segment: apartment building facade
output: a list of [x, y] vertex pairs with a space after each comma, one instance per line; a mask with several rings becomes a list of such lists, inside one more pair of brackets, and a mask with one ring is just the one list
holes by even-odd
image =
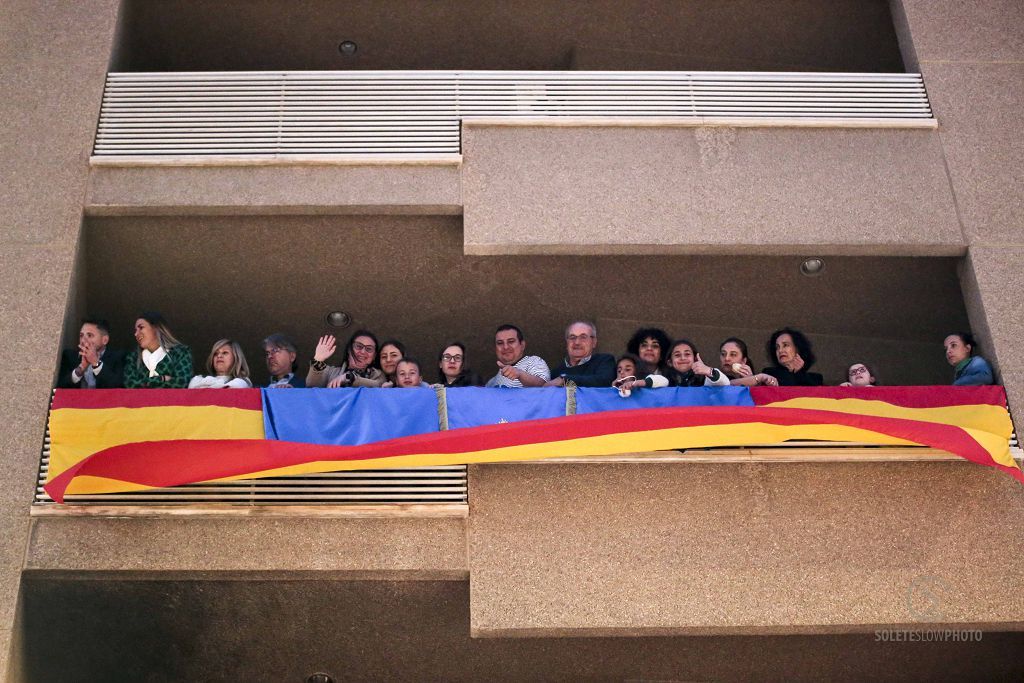
[[[1019, 676], [1024, 572], [1020, 485], [994, 470], [898, 449], [780, 454], [783, 448], [468, 467], [466, 501], [413, 505], [40, 505], [36, 484], [57, 358], [86, 314], [108, 317], [123, 348], [138, 310], [161, 309], [200, 359], [215, 338], [236, 337], [255, 355], [262, 337], [281, 330], [297, 339], [306, 361], [331, 312], [408, 342], [414, 355], [430, 359], [449, 338], [464, 338], [481, 373], [493, 367], [489, 333], [506, 320], [523, 326], [532, 352], [559, 360], [564, 324], [581, 317], [597, 320], [602, 349], [618, 353], [636, 326], [657, 323], [709, 350], [734, 333], [759, 345], [776, 326], [795, 325], [814, 338], [828, 383], [839, 383], [847, 363], [870, 358], [888, 384], [947, 384], [944, 334], [970, 327], [1006, 388], [1011, 412], [1024, 410], [1022, 155], [1020, 107], [1024, 98], [1024, 10], [1012, 1], [670, 2], [161, 2], [103, 0], [75, 3], [10, 1], [0, 4], [0, 62], [3, 66], [3, 326], [10, 365], [4, 396], [0, 632], [8, 679], [303, 680], [317, 672], [344, 679], [699, 679]], [[266, 124], [225, 124], [212, 134], [186, 117], [202, 91]], [[878, 632], [979, 631], [981, 641], [889, 642]], [[329, 132], [331, 90], [349, 92], [346, 133]], [[298, 87], [292, 121], [260, 97]], [[686, 114], [668, 108], [685, 91], [713, 93]], [[265, 127], [288, 124], [294, 133], [268, 140]], [[800, 272], [808, 257], [825, 264], [820, 274]], [[457, 116], [444, 109], [453, 91], [461, 92]]]

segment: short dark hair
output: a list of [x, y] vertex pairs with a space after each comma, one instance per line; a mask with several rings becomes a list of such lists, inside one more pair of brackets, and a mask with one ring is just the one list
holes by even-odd
[[497, 327], [494, 334], [496, 335], [501, 332], [511, 330], [515, 331], [517, 335], [517, 340], [521, 342], [524, 340], [524, 335], [521, 329], [517, 326], [512, 324], [507, 323], [501, 325]]
[[860, 361], [855, 361], [848, 366], [847, 373], [847, 380], [849, 380], [850, 369], [855, 365], [863, 365], [867, 371], [869, 375], [869, 377], [873, 379], [872, 384], [875, 385], [879, 384], [877, 376], [872, 367], [872, 366], [867, 363]]
[[663, 364], [667, 358], [667, 354], [671, 341], [666, 332], [659, 328], [639, 328], [632, 336], [627, 344], [627, 351], [639, 357], [639, 348], [642, 342], [648, 338], [653, 338], [658, 342], [662, 350], [659, 362]]
[[739, 348], [743, 357], [747, 360], [748, 366], [750, 362], [748, 347], [744, 341], [737, 337], [729, 337], [721, 342], [719, 346], [720, 351], [727, 343], [735, 343]]
[[627, 360], [633, 363], [635, 367], [639, 370], [641, 363], [639, 357], [632, 353], [627, 352], [623, 354], [616, 359], [616, 368], [623, 360]]
[[405, 364], [412, 364], [416, 366], [418, 371], [422, 376], [422, 368], [420, 362], [416, 359], [411, 357], [407, 357], [403, 355], [403, 358], [399, 361], [398, 365]]
[[275, 347], [284, 349], [292, 353], [296, 353], [296, 359], [292, 363], [291, 372], [296, 372], [298, 368], [297, 355], [298, 357], [297, 347], [291, 339], [282, 333], [275, 333], [266, 337], [262, 342], [262, 346], [264, 350]]
[[971, 347], [970, 352], [971, 356], [975, 355], [978, 347], [976, 340], [972, 333], [968, 332], [954, 332], [946, 335], [945, 339], [951, 336], [958, 336], [964, 344]]
[[816, 357], [813, 352], [811, 343], [807, 337], [800, 331], [790, 327], [784, 327], [773, 332], [766, 346], [769, 360], [772, 366], [779, 367], [779, 364], [775, 349], [776, 343], [779, 337], [784, 334], [790, 335], [797, 350], [797, 352], [804, 362], [803, 370], [808, 370], [816, 362]]
[[99, 318], [84, 318], [81, 322], [80, 327], [85, 325], [90, 324], [98, 328], [103, 335], [109, 336], [110, 332], [110, 326], [107, 320]]

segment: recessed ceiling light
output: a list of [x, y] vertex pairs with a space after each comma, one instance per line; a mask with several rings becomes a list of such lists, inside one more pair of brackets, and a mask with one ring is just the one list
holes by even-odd
[[813, 277], [820, 275], [823, 271], [825, 265], [823, 260], [817, 257], [805, 259], [800, 266], [800, 271], [804, 276]]
[[345, 56], [350, 56], [354, 55], [358, 51], [358, 47], [356, 43], [350, 40], [346, 40], [339, 43], [338, 49], [341, 54]]
[[325, 317], [327, 324], [328, 324], [334, 327], [343, 328], [348, 327], [352, 322], [352, 318], [348, 313], [341, 311], [333, 311], [328, 313]]

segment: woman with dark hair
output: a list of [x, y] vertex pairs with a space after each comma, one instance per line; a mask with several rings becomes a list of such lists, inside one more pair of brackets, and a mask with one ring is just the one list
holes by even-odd
[[336, 338], [332, 335], [324, 335], [318, 341], [306, 380], [306, 387], [325, 387], [329, 388], [348, 387], [380, 387], [385, 381], [384, 373], [376, 366], [377, 354], [379, 346], [377, 338], [372, 332], [365, 330], [357, 330], [351, 336], [344, 350], [345, 360], [341, 366], [330, 366], [325, 362], [336, 351]]
[[186, 388], [193, 374], [193, 361], [190, 349], [181, 343], [174, 337], [161, 314], [154, 312], [140, 314], [134, 325], [134, 335], [139, 347], [126, 356], [124, 372], [124, 386], [128, 388]]
[[800, 331], [786, 327], [772, 333], [766, 347], [768, 357], [772, 359], [773, 365], [762, 370], [762, 372], [775, 378], [780, 386], [823, 386], [823, 378], [821, 374], [809, 372], [816, 359], [810, 341]]
[[762, 385], [775, 386], [779, 382], [773, 377], [765, 373], [753, 373], [746, 343], [737, 337], [729, 337], [720, 344], [720, 369], [730, 380], [731, 385], [746, 386], [753, 386]]
[[398, 363], [406, 356], [406, 350], [404, 344], [396, 339], [390, 339], [380, 343], [380, 351], [378, 356], [380, 369], [384, 373], [386, 380], [383, 386], [394, 386], [396, 381], [395, 375]]
[[236, 342], [229, 339], [222, 339], [214, 343], [206, 362], [206, 376], [196, 375], [189, 383], [188, 388], [251, 388], [252, 384], [249, 378], [250, 370], [240, 345]]
[[667, 334], [659, 328], [640, 328], [632, 336], [627, 344], [627, 351], [640, 359], [641, 366], [637, 368], [637, 376], [650, 374], [659, 375], [664, 373], [667, 367], [668, 349], [671, 342]]
[[859, 362], [855, 362], [849, 366], [847, 373], [847, 381], [840, 384], [839, 386], [846, 387], [857, 387], [876, 386], [877, 382], [874, 371], [865, 363]]
[[674, 341], [669, 350], [669, 367], [663, 375], [649, 375], [645, 378], [636, 380], [624, 387], [628, 389], [648, 387], [657, 388], [668, 386], [686, 387], [707, 386], [729, 386], [729, 380], [719, 369], [708, 366], [701, 359], [693, 342], [685, 339]]
[[439, 376], [438, 386], [452, 387], [483, 386], [482, 378], [469, 368], [465, 345], [461, 342], [455, 341], [446, 345], [441, 351], [438, 358]]
[[994, 375], [990, 365], [981, 355], [975, 355], [977, 348], [976, 341], [971, 333], [963, 332], [948, 335], [944, 341], [946, 358], [950, 365], [954, 367], [954, 375], [953, 386], [969, 386], [990, 385], [995, 383]]

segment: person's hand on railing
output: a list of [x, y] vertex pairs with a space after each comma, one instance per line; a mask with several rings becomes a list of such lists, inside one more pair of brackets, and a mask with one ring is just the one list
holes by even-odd
[[318, 362], [324, 362], [336, 351], [336, 338], [332, 335], [324, 335], [319, 340], [316, 346], [314, 354], [314, 360]]
[[778, 380], [774, 377], [765, 373], [759, 373], [754, 375], [757, 385], [774, 386], [778, 386]]

